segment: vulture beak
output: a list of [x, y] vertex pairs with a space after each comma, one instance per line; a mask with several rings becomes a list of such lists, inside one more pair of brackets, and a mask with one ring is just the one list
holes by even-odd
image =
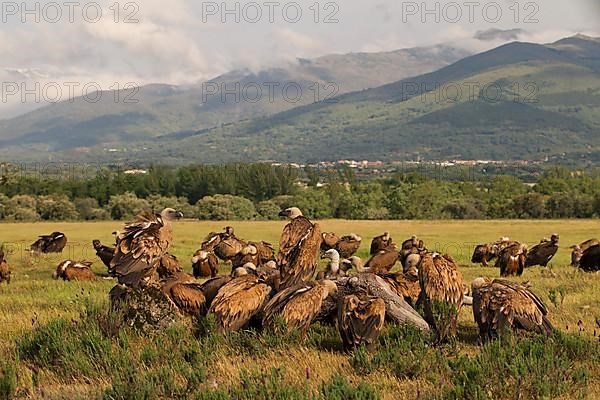
[[289, 215], [288, 211], [286, 210], [281, 211], [278, 215], [280, 217], [288, 217]]
[[177, 219], [180, 219], [184, 217], [183, 213], [179, 211], [177, 211], [175, 215]]
[[326, 254], [324, 254], [326, 253], [322, 254], [320, 258], [323, 259], [328, 258]]

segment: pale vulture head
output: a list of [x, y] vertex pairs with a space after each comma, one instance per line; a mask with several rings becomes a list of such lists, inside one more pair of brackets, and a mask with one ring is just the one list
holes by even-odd
[[168, 221], [172, 221], [177, 220], [183, 218], [183, 213], [180, 212], [172, 208], [165, 208], [160, 214], [163, 219]]
[[303, 215], [300, 209], [296, 207], [290, 207], [280, 212], [279, 215], [281, 217], [285, 217], [289, 219], [294, 219]]

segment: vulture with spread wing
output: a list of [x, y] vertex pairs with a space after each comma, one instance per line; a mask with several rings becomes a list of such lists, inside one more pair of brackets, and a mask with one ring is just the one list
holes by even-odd
[[205, 250], [199, 249], [194, 254], [191, 260], [192, 264], [192, 269], [194, 277], [198, 278], [205, 277], [216, 277], [218, 273], [219, 267], [219, 261], [215, 254], [211, 252]]
[[521, 284], [502, 279], [477, 278], [472, 282], [473, 306], [474, 319], [479, 328], [479, 334], [482, 342], [495, 338], [500, 333], [507, 330], [515, 331], [520, 330], [532, 331], [540, 333], [551, 334], [552, 326], [547, 318], [547, 309], [541, 300], [529, 290], [529, 284]]
[[0, 284], [1, 282], [6, 281], [8, 285], [10, 282], [11, 276], [11, 272], [10, 267], [8, 263], [5, 258], [5, 254], [3, 245], [0, 248]]
[[500, 268], [501, 276], [504, 277], [514, 275], [521, 276], [524, 270], [527, 257], [527, 246], [519, 243], [514, 243], [505, 248], [501, 251], [495, 264], [496, 268]]
[[244, 328], [254, 316], [261, 312], [272, 290], [271, 286], [265, 281], [254, 275], [245, 275], [233, 279], [221, 287], [216, 296], [212, 301], [208, 313], [215, 316], [217, 331], [223, 333], [234, 331]]
[[92, 262], [86, 261], [77, 262], [70, 260], [65, 260], [58, 265], [53, 275], [53, 279], [57, 279], [60, 278], [66, 281], [96, 281], [96, 275], [91, 269]]
[[578, 267], [582, 256], [585, 251], [589, 248], [600, 244], [600, 241], [597, 239], [590, 239], [581, 243], [571, 246], [572, 251], [571, 258], [571, 266]]
[[[425, 253], [422, 258], [418, 270], [421, 293], [420, 301], [423, 302], [426, 320], [436, 332], [440, 341], [444, 340], [450, 335], [456, 335], [458, 315], [463, 303], [465, 287], [464, 279], [455, 261], [448, 255], [441, 255], [437, 253]], [[447, 316], [448, 320], [444, 320]]]
[[285, 226], [280, 239], [280, 245], [277, 260], [281, 273], [281, 287], [285, 288], [310, 281], [313, 277], [316, 269], [322, 237], [319, 225], [311, 223], [301, 212], [298, 208], [293, 207], [282, 211], [279, 215], [290, 219], [290, 222]]
[[[330, 295], [337, 291], [337, 287], [334, 282], [327, 280], [316, 282], [312, 282], [287, 288], [279, 292], [265, 305], [262, 322], [263, 326], [274, 331], [281, 333], [286, 333], [292, 330], [298, 330], [303, 338], [304, 337], [311, 323], [321, 308], [323, 301]], [[280, 332], [279, 320], [284, 322], [287, 332]]]
[[67, 238], [65, 234], [61, 232], [54, 232], [49, 235], [43, 235], [39, 236], [39, 239], [30, 246], [30, 250], [32, 254], [37, 254], [44, 253], [42, 254], [55, 253], [61, 253], [65, 247], [67, 243]]
[[579, 262], [579, 268], [585, 271], [592, 272], [600, 270], [600, 244], [598, 244], [588, 248], [588, 249], [584, 251]]
[[393, 242], [393, 240], [390, 235], [388, 231], [385, 231], [383, 235], [377, 236], [373, 238], [371, 243], [370, 250], [370, 255], [373, 255], [391, 246]]
[[93, 240], [92, 243], [97, 255], [105, 265], [106, 267], [110, 269], [110, 262], [114, 256], [115, 248], [103, 245], [101, 243], [99, 240]]
[[527, 252], [526, 256], [525, 267], [539, 265], [545, 268], [547, 265], [554, 256], [558, 250], [559, 246], [558, 245], [559, 238], [558, 234], [552, 234], [551, 238], [550, 240], [544, 239], [538, 244], [534, 246]]
[[384, 324], [386, 308], [384, 300], [380, 298], [367, 295], [365, 292], [358, 292], [343, 297], [338, 304], [338, 310], [337, 323], [339, 332], [343, 341], [344, 349], [349, 350], [364, 344], [367, 350], [372, 351], [376, 346]]
[[148, 212], [143, 212], [132, 222], [126, 224], [123, 230], [119, 232], [117, 239], [118, 243], [115, 251], [115, 255], [111, 261], [111, 273], [118, 278], [119, 283], [129, 286], [136, 287], [149, 279], [153, 279], [162, 258], [167, 252], [171, 244], [172, 238], [172, 230], [171, 221], [182, 218], [182, 213], [170, 208], [166, 208], [159, 214]]

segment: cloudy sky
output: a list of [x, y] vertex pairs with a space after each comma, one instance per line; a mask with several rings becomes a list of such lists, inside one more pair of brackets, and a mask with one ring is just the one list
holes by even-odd
[[61, 1], [20, 1], [0, 3], [0, 93], [0, 118], [7, 118], [39, 106], [47, 99], [55, 98], [60, 89], [63, 98], [71, 94], [80, 95], [84, 87], [116, 88], [131, 82], [140, 85], [151, 83], [194, 84], [236, 68], [258, 69], [291, 61], [298, 57], [308, 58], [331, 53], [388, 51], [394, 49], [445, 43], [478, 51], [488, 49], [507, 41], [518, 40], [546, 43], [577, 33], [600, 36], [600, 7], [597, 0], [544, 0], [515, 2], [506, 0], [488, 1], [424, 1], [375, 0], [369, 1], [352, 0], [240, 1], [145, 0], [135, 2], [110, 0], [93, 2]]

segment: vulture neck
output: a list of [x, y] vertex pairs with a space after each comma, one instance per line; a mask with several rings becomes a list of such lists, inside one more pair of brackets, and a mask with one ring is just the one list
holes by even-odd
[[369, 271], [365, 268], [364, 267], [362, 259], [358, 258], [353, 259], [353, 263], [358, 273], [368, 272]]
[[329, 263], [329, 267], [330, 273], [335, 274], [337, 274], [339, 271], [340, 270], [339, 257], [336, 258], [338, 259], [332, 259]]

